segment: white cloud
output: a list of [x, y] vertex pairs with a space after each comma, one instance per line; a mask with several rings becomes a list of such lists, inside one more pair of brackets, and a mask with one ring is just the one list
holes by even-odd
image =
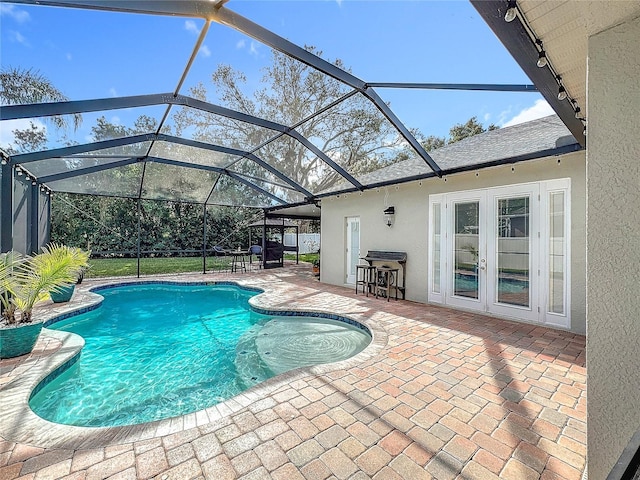
[[506, 127], [526, 122], [553, 114], [554, 112], [545, 99], [537, 99], [533, 106], [526, 108], [509, 120], [503, 123], [502, 126]]
[[109, 89], [109, 94], [113, 97], [118, 97], [118, 94], [114, 86]]
[[238, 49], [242, 50], [246, 49], [250, 55], [257, 56], [259, 55], [260, 44], [253, 41], [250, 42], [248, 46], [247, 47], [247, 43], [245, 39], [240, 39], [236, 44], [236, 49]]
[[190, 32], [195, 34], [199, 34], [200, 30], [196, 24], [193, 20], [186, 20], [185, 23], [185, 29]]
[[211, 56], [211, 52], [208, 46], [207, 46], [203, 44], [200, 49], [199, 52], [205, 57], [209, 57]]
[[37, 127], [46, 129], [46, 125], [37, 120], [29, 119], [17, 119], [15, 120], [8, 120], [2, 121], [0, 131], [0, 147], [7, 148], [10, 146], [15, 146], [15, 137], [13, 133], [14, 130], [21, 130], [30, 129], [31, 122]]
[[29, 42], [27, 40], [20, 32], [16, 31], [9, 31], [9, 35], [12, 42], [20, 43], [26, 46], [29, 46]]
[[0, 16], [7, 16], [19, 23], [23, 23], [30, 20], [30, 16], [28, 12], [24, 10], [19, 9], [14, 5], [0, 4]]
[[111, 123], [115, 125], [119, 125], [121, 124], [121, 120], [120, 117], [116, 116], [112, 116], [110, 120]]
[[257, 56], [258, 54], [259, 45], [252, 41], [250, 45], [249, 52], [251, 54]]
[[70, 61], [72, 60], [72, 54], [70, 53], [66, 53], [66, 55], [65, 55], [67, 60]]
[[489, 121], [491, 117], [491, 114], [489, 113], [485, 113], [483, 117], [483, 120], [485, 123]]

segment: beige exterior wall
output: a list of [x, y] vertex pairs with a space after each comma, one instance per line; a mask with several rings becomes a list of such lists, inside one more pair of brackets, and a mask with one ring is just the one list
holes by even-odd
[[640, 423], [640, 296], [638, 292], [640, 273], [640, 114], [640, 19], [634, 19], [589, 38], [587, 171], [588, 175], [587, 284], [587, 384], [588, 474], [590, 480], [604, 480]]
[[332, 284], [344, 286], [346, 277], [345, 251], [346, 247], [345, 218], [352, 216], [360, 217], [361, 255], [365, 255], [368, 250], [390, 250], [407, 252], [407, 299], [427, 303], [428, 241], [428, 199], [430, 194], [451, 192], [523, 183], [560, 178], [571, 178], [572, 257], [571, 262], [571, 306], [572, 330], [581, 333], [585, 331], [585, 152], [576, 153], [518, 164], [513, 167], [509, 165], [480, 171], [453, 175], [444, 179], [432, 179], [387, 187], [387, 204], [396, 207], [395, 223], [390, 229], [384, 222], [385, 188], [323, 199], [321, 221], [321, 281]]

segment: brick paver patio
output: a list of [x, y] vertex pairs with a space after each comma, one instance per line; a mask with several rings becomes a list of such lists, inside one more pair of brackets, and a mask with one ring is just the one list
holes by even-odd
[[[234, 280], [266, 289], [262, 304], [270, 308], [333, 311], [374, 326], [376, 343], [353, 360], [329, 367], [303, 369], [275, 378], [229, 402], [176, 419], [133, 427], [95, 429], [85, 436], [64, 432], [67, 427], [44, 429], [27, 415], [3, 422], [0, 431], [0, 480], [27, 479], [246, 479], [456, 479], [580, 479], [585, 465], [586, 435], [585, 336], [407, 301], [393, 302], [354, 294], [352, 289], [324, 285], [306, 274], [302, 266], [250, 274], [179, 276], [184, 280]], [[0, 408], [6, 421], [8, 408], [17, 398], [12, 389], [61, 349], [62, 341], [44, 332], [32, 356], [0, 361]], [[83, 300], [82, 291], [72, 301]], [[92, 284], [85, 280], [83, 291]]]

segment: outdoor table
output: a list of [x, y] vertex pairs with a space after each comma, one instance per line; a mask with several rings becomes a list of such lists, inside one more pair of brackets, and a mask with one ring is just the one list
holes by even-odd
[[245, 272], [247, 271], [246, 266], [245, 257], [250, 254], [248, 250], [226, 250], [225, 254], [232, 257], [231, 272], [234, 273], [238, 271], [238, 269]]

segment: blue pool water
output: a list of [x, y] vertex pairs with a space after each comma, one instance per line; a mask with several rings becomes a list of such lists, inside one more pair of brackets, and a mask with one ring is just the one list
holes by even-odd
[[111, 426], [136, 424], [175, 416], [207, 408], [275, 375], [296, 367], [338, 361], [359, 353], [371, 340], [369, 334], [357, 327], [335, 320], [305, 317], [277, 317], [258, 314], [249, 308], [248, 299], [257, 293], [229, 285], [194, 286], [183, 285], [148, 284], [110, 288], [99, 292], [105, 299], [100, 308], [56, 323], [49, 328], [80, 334], [87, 341], [79, 360], [32, 396], [29, 404], [36, 414], [52, 422], [85, 426]]
[[[529, 287], [529, 282], [525, 280], [507, 279], [500, 278], [498, 281], [498, 291], [501, 293], [520, 293], [526, 291]], [[478, 291], [478, 283], [477, 276], [473, 275], [468, 275], [456, 273], [455, 277], [454, 292], [467, 291]]]

